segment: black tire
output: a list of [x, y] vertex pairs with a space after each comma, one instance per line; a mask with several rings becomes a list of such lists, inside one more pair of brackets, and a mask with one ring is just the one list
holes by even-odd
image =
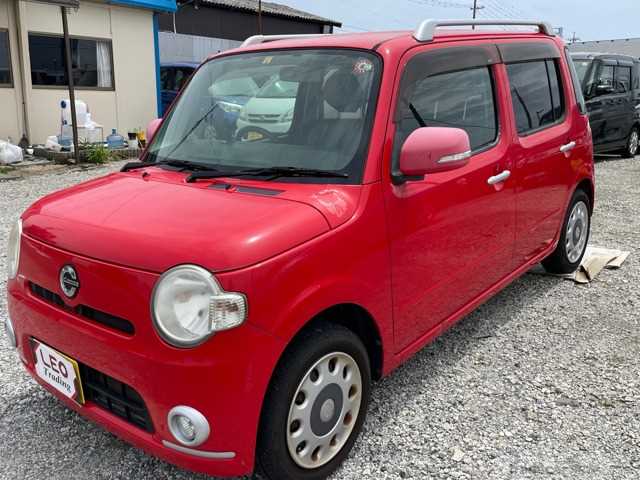
[[[578, 189], [574, 194], [567, 210], [563, 224], [559, 242], [555, 250], [547, 258], [542, 261], [543, 266], [548, 272], [558, 274], [564, 274], [573, 272], [578, 268], [583, 258], [590, 235], [591, 217], [591, 207], [589, 197], [584, 190]], [[567, 227], [574, 208], [580, 202], [585, 203], [587, 210], [587, 225], [586, 240], [578, 258], [573, 261], [570, 260], [567, 250]]]
[[638, 154], [640, 139], [640, 129], [636, 126], [634, 126], [627, 139], [626, 145], [624, 149], [621, 153], [624, 158], [634, 158]]
[[[351, 450], [362, 428], [366, 415], [369, 402], [371, 385], [371, 369], [367, 351], [361, 340], [351, 331], [339, 325], [321, 324], [302, 333], [287, 350], [281, 359], [271, 381], [265, 400], [261, 417], [256, 456], [256, 474], [254, 478], [262, 478], [270, 480], [319, 480], [324, 479], [340, 466]], [[350, 356], [358, 365], [361, 376], [361, 401], [359, 411], [352, 430], [343, 446], [328, 463], [313, 469], [303, 468], [294, 461], [288, 447], [287, 440], [289, 429], [289, 412], [291, 404], [301, 382], [316, 362], [334, 352], [342, 352]], [[337, 414], [338, 421], [336, 425], [340, 423], [341, 414]]]

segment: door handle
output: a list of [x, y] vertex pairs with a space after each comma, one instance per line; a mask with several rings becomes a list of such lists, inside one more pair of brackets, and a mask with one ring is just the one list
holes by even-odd
[[568, 153], [569, 152], [576, 147], [576, 142], [574, 141], [572, 141], [560, 147], [560, 152], [564, 153]]
[[490, 185], [494, 185], [498, 183], [502, 182], [506, 180], [510, 177], [511, 173], [509, 170], [504, 170], [504, 171], [494, 176], [492, 176], [487, 179], [487, 183]]

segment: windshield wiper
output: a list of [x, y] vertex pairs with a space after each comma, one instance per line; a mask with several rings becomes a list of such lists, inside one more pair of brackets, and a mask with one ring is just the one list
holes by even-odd
[[198, 119], [189, 131], [180, 139], [167, 156], [170, 157], [191, 135], [206, 118], [217, 108], [219, 108], [219, 103], [215, 103], [203, 116]]
[[426, 127], [427, 125], [426, 123], [415, 107], [412, 103], [408, 103], [408, 107], [420, 127]]
[[216, 170], [205, 164], [187, 161], [185, 160], [163, 160], [156, 162], [129, 162], [122, 167], [120, 171], [125, 172], [140, 168], [165, 165], [178, 168], [182, 170], [188, 170], [199, 171], [201, 170], [212, 171]]
[[189, 184], [200, 179], [208, 179], [224, 177], [247, 176], [269, 176], [268, 180], [272, 180], [281, 177], [309, 177], [332, 178], [348, 178], [349, 174], [341, 172], [317, 169], [302, 168], [285, 166], [278, 166], [274, 167], [270, 167], [251, 169], [247, 169], [232, 171], [210, 170], [196, 171], [189, 175], [186, 180]]

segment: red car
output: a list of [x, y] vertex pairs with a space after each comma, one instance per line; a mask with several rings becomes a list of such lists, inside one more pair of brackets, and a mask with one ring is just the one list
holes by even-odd
[[[215, 56], [200, 66], [159, 126], [140, 162], [128, 163], [121, 171], [47, 196], [26, 210], [10, 238], [7, 331], [29, 373], [70, 407], [147, 452], [188, 469], [225, 477], [258, 471], [272, 480], [326, 478], [348, 455], [365, 419], [373, 381], [385, 376], [438, 335], [540, 261], [552, 272], [569, 272], [578, 267], [587, 243], [594, 200], [592, 141], [579, 84], [562, 40], [545, 23], [509, 22], [539, 28], [508, 31], [436, 29], [473, 22], [427, 20], [412, 33], [397, 32], [295, 37], [253, 37], [241, 48]], [[234, 84], [277, 85], [248, 112], [237, 108], [250, 125], [219, 133], [212, 118], [221, 105], [218, 81], [232, 94]]]

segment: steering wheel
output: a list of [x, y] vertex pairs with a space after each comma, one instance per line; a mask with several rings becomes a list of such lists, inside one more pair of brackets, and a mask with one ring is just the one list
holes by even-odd
[[248, 140], [251, 141], [256, 141], [263, 140], [265, 137], [273, 141], [277, 139], [277, 135], [263, 128], [256, 126], [252, 125], [248, 125], [238, 130], [236, 134], [236, 141], [241, 141], [246, 134], [250, 132], [255, 132], [261, 135], [262, 137], [255, 140]]

